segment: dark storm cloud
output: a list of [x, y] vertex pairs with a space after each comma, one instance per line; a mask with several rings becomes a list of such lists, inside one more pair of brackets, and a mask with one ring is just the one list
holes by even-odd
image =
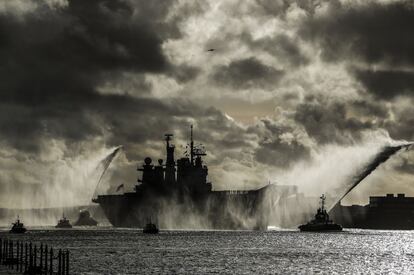
[[270, 88], [278, 82], [284, 74], [283, 70], [278, 70], [270, 66], [265, 65], [257, 59], [253, 57], [235, 61], [234, 61], [227, 65], [220, 66], [215, 68], [215, 71], [212, 77], [219, 85], [231, 87], [235, 89], [267, 88]]
[[329, 61], [334, 61], [346, 58], [355, 58], [369, 63], [384, 62], [397, 65], [406, 64], [414, 65], [414, 54], [412, 50], [414, 46], [414, 40], [412, 28], [414, 24], [414, 7], [411, 1], [403, 1], [384, 4], [371, 1], [356, 6], [341, 4], [337, 1], [332, 1], [326, 15], [317, 18], [311, 17], [303, 23], [302, 32], [303, 37], [313, 39], [322, 47], [324, 58]]
[[200, 72], [200, 69], [194, 66], [182, 65], [178, 65], [180, 66], [175, 66], [174, 69], [169, 70], [166, 74], [176, 79], [178, 83], [184, 83], [189, 81], [197, 77]]
[[[363, 63], [368, 66], [377, 64], [381, 64], [386, 67], [405, 66], [414, 67], [414, 39], [412, 26], [414, 25], [414, 4], [410, 1], [403, 1], [388, 3], [376, 3], [372, 1], [357, 5], [346, 5], [336, 1], [331, 1], [327, 14], [317, 17], [311, 16], [304, 21], [300, 33], [303, 38], [311, 40], [321, 47], [324, 60], [330, 62], [342, 61]], [[412, 93], [412, 86], [414, 82], [413, 73], [395, 70], [391, 71], [386, 69], [381, 71], [364, 70], [350, 68], [350, 72], [364, 85], [369, 92], [382, 99], [391, 99], [398, 95]]]
[[[309, 59], [303, 54], [298, 46], [299, 42], [298, 40], [294, 40], [285, 35], [280, 35], [276, 37], [276, 39], [272, 42], [274, 43], [273, 47], [279, 55], [283, 57], [283, 56], [286, 57], [291, 64], [297, 66], [301, 65], [305, 65], [309, 63]], [[272, 53], [272, 46], [268, 44], [266, 47], [270, 53], [271, 51]]]
[[310, 153], [309, 149], [302, 144], [295, 140], [289, 143], [281, 141], [280, 139], [273, 139], [271, 140], [264, 140], [259, 143], [259, 147], [255, 153], [255, 159], [259, 162], [273, 166], [282, 167], [288, 167], [292, 164], [300, 160], [304, 160], [310, 158]]
[[389, 117], [389, 111], [390, 111], [385, 105], [380, 102], [364, 100], [356, 100], [348, 103], [348, 106], [351, 112], [355, 113], [356, 116], [363, 117], [368, 117], [384, 119], [388, 119]]
[[294, 5], [296, 5], [303, 10], [310, 14], [314, 13], [316, 8], [320, 7], [321, 3], [330, 1], [328, 0], [283, 0], [279, 1], [271, 0], [254, 0], [260, 8], [260, 13], [275, 16], [281, 16], [283, 19], [285, 16], [287, 11]]
[[[67, 7], [53, 9], [39, 0], [39, 6], [34, 10], [24, 14], [16, 14], [5, 12], [0, 13], [0, 82], [1, 114], [0, 123], [2, 140], [15, 147], [30, 151], [37, 150], [41, 138], [62, 138], [75, 141], [102, 134], [105, 128], [99, 119], [105, 118], [109, 128], [119, 130], [122, 125], [122, 120], [127, 120], [131, 116], [137, 119], [139, 115], [155, 115], [160, 109], [162, 114], [180, 113], [179, 106], [147, 99], [138, 99], [125, 96], [100, 95], [95, 88], [103, 82], [118, 78], [123, 72], [164, 74], [176, 77], [178, 81], [186, 81], [197, 74], [196, 70], [190, 67], [182, 66], [176, 67], [169, 63], [161, 48], [162, 40], [180, 36], [178, 27], [170, 24], [166, 20], [167, 13], [175, 1], [154, 1], [150, 2], [90, 0], [92, 1], [70, 0]], [[127, 131], [121, 127], [120, 132]], [[146, 90], [149, 86], [143, 83]]]
[[401, 162], [397, 165], [395, 165], [395, 169], [400, 172], [410, 174], [414, 174], [414, 159], [412, 159], [412, 154], [403, 154], [399, 155], [399, 157], [401, 160]]
[[361, 131], [368, 129], [375, 129], [377, 127], [372, 120], [364, 120], [357, 116], [350, 116], [349, 113], [351, 107], [349, 104], [340, 102], [326, 102], [325, 100], [313, 98], [308, 98], [307, 102], [298, 105], [294, 117], [295, 121], [304, 126], [308, 135], [316, 140], [320, 144], [338, 143], [343, 144], [349, 144], [361, 138]]
[[358, 70], [354, 70], [353, 72], [356, 78], [373, 94], [379, 98], [386, 99], [391, 99], [399, 95], [414, 95], [414, 72], [398, 71], [388, 71]]
[[197, 137], [201, 142], [206, 143], [213, 144], [219, 150], [224, 150], [228, 149], [230, 150], [250, 147], [249, 140], [246, 136], [246, 132], [242, 128], [237, 126], [234, 122], [228, 119], [223, 113], [218, 110], [214, 108], [210, 107], [206, 111], [205, 115], [199, 119], [200, 123], [199, 127], [197, 127]]
[[301, 50], [299, 46], [300, 42], [299, 39], [291, 38], [284, 34], [277, 35], [276, 37], [266, 37], [254, 40], [250, 34], [246, 33], [242, 35], [243, 41], [249, 45], [253, 50], [262, 50], [267, 52], [274, 56], [279, 60], [284, 61], [288, 64], [294, 67], [305, 65], [309, 63], [309, 59]]
[[[173, 133], [179, 129], [187, 132], [189, 124], [188, 118], [203, 118], [207, 119], [215, 116], [219, 111], [215, 109], [208, 109], [200, 107], [189, 101], [175, 99], [162, 102], [156, 99], [146, 98], [127, 98], [123, 96], [110, 96], [107, 98], [102, 98], [101, 102], [99, 102], [90, 108], [101, 114], [113, 133], [116, 140], [113, 144], [141, 143], [153, 138], [162, 137], [164, 132]], [[124, 107], [119, 110], [119, 106]]]
[[389, 131], [390, 135], [393, 139], [399, 140], [403, 139], [404, 140], [410, 141], [414, 140], [414, 127], [413, 129], [414, 121], [414, 109], [411, 107], [413, 103], [413, 99], [404, 99], [408, 103], [405, 107], [400, 104], [393, 106], [392, 110], [394, 114], [394, 119], [384, 122], [384, 127]]
[[[285, 125], [280, 125], [268, 119], [262, 119], [261, 121], [265, 130], [265, 137], [259, 142], [259, 146], [255, 152], [255, 159], [259, 162], [274, 166], [283, 167], [287, 167], [291, 164], [301, 160], [308, 159], [310, 156], [310, 148], [305, 145], [292, 133], [294, 130], [293, 128]], [[290, 134], [290, 139], [283, 138], [286, 134]], [[254, 131], [254, 128], [249, 130]]]

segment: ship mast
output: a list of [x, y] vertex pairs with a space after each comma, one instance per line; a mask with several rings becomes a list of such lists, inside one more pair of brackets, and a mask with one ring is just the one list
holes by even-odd
[[170, 145], [171, 138], [174, 134], [165, 134], [166, 147], [167, 157], [165, 171], [165, 181], [166, 183], [171, 184], [175, 183], [175, 169], [174, 150], [174, 145]]
[[323, 193], [321, 197], [320, 196], [321, 202], [321, 211], [324, 211], [325, 209], [325, 201], [326, 197]]
[[194, 149], [193, 132], [193, 125], [191, 125], [190, 128], [190, 160], [192, 165], [194, 165]]

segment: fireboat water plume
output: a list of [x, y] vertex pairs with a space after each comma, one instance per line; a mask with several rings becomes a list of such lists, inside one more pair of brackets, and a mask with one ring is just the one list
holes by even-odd
[[[413, 142], [397, 141], [393, 140], [388, 136], [381, 133], [368, 134], [361, 142], [351, 145], [326, 145], [313, 152], [311, 159], [296, 162], [291, 168], [275, 172], [270, 178], [277, 178], [278, 182], [274, 188], [270, 189], [266, 198], [270, 207], [269, 224], [275, 226], [285, 228], [293, 228], [313, 217], [315, 208], [318, 204], [318, 197], [322, 194], [327, 195], [327, 210], [331, 209], [352, 190], [368, 177], [375, 170], [379, 170], [382, 163], [391, 161], [392, 157], [399, 152], [412, 147]], [[350, 199], [355, 201], [355, 197], [359, 200], [366, 197], [363, 190], [359, 193], [354, 193]], [[296, 189], [292, 198], [290, 193], [281, 193], [282, 188]]]
[[116, 147], [113, 151], [100, 162], [97, 167], [96, 170], [98, 170], [102, 169], [102, 172], [100, 176], [94, 192], [93, 194], [93, 198], [95, 198], [100, 190], [100, 188], [101, 182], [105, 174], [113, 160], [116, 157], [123, 147], [121, 144], [120, 146]]
[[[72, 157], [66, 157], [54, 153], [52, 161], [48, 162], [49, 166], [45, 169], [45, 164], [41, 162], [33, 164], [34, 168], [28, 171], [34, 171], [34, 178], [38, 177], [42, 179], [42, 184], [13, 185], [9, 184], [8, 189], [2, 189], [11, 195], [7, 197], [2, 194], [0, 209], [0, 225], [8, 225], [18, 214], [23, 219], [28, 226], [55, 225], [58, 219], [62, 217], [62, 211], [73, 221], [78, 217], [79, 210], [86, 208], [94, 215], [98, 206], [90, 205], [90, 200], [96, 187], [97, 181], [101, 181], [101, 186], [109, 174], [110, 164], [121, 151], [121, 147], [105, 149], [101, 144], [98, 149], [88, 154], [77, 154]], [[50, 149], [54, 152], [62, 148], [56, 146]]]
[[365, 179], [369, 175], [376, 170], [378, 166], [385, 162], [392, 156], [404, 148], [408, 150], [414, 143], [410, 142], [411, 143], [405, 143], [400, 145], [388, 146], [384, 147], [362, 170], [358, 175], [354, 177], [351, 185], [347, 188], [345, 192], [334, 204], [330, 206], [329, 210], [330, 210], [349, 193]]

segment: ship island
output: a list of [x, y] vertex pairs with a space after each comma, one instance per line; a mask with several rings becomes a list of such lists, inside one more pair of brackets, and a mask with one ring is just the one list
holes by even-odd
[[166, 161], [159, 159], [155, 165], [150, 157], [145, 157], [143, 166], [136, 169], [143, 174], [135, 186], [134, 191], [121, 194], [106, 194], [95, 197], [92, 201], [99, 204], [110, 223], [116, 227], [132, 227], [143, 228], [149, 217], [153, 217], [161, 229], [215, 229], [238, 230], [266, 230], [268, 225], [267, 205], [265, 202], [266, 192], [271, 185], [266, 185], [260, 188], [252, 190], [214, 190], [212, 183], [208, 181], [208, 168], [203, 161], [206, 151], [201, 144], [195, 145], [193, 138], [193, 125], [190, 129], [190, 140], [186, 154], [182, 157], [176, 160], [174, 155], [175, 147], [172, 143], [173, 134], [165, 134]]

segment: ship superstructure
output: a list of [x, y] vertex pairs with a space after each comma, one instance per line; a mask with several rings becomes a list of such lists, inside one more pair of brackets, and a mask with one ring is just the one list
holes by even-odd
[[171, 144], [172, 134], [165, 134], [166, 150], [166, 162], [164, 166], [162, 158], [158, 160], [158, 165], [153, 165], [150, 157], [145, 158], [143, 167], [137, 170], [142, 172], [142, 178], [137, 180], [140, 184], [135, 187], [136, 192], [138, 192], [150, 189], [157, 192], [174, 192], [180, 195], [201, 195], [210, 193], [212, 190], [212, 184], [207, 181], [208, 170], [207, 166], [203, 164], [202, 156], [206, 155], [205, 151], [202, 147], [202, 145], [196, 146], [194, 145], [193, 136], [193, 129], [191, 125], [191, 139], [186, 152], [187, 152], [186, 156], [175, 161], [174, 154], [175, 146]]
[[92, 201], [101, 205], [108, 219], [114, 226], [127, 227], [143, 227], [147, 216], [156, 217], [161, 228], [176, 228], [189, 229], [193, 228], [204, 229], [262, 229], [267, 227], [267, 220], [264, 214], [262, 201], [266, 187], [254, 190], [213, 191], [211, 182], [207, 181], [208, 169], [202, 158], [207, 154], [202, 145], [195, 145], [193, 137], [193, 128], [191, 125], [190, 134], [190, 139], [185, 156], [175, 160], [174, 153], [175, 147], [172, 143], [172, 134], [165, 134], [166, 162], [160, 158], [157, 164], [153, 164], [152, 159], [148, 157], [144, 159], [144, 164], [137, 170], [143, 173], [135, 188], [134, 192], [130, 192], [119, 195], [100, 195]]

